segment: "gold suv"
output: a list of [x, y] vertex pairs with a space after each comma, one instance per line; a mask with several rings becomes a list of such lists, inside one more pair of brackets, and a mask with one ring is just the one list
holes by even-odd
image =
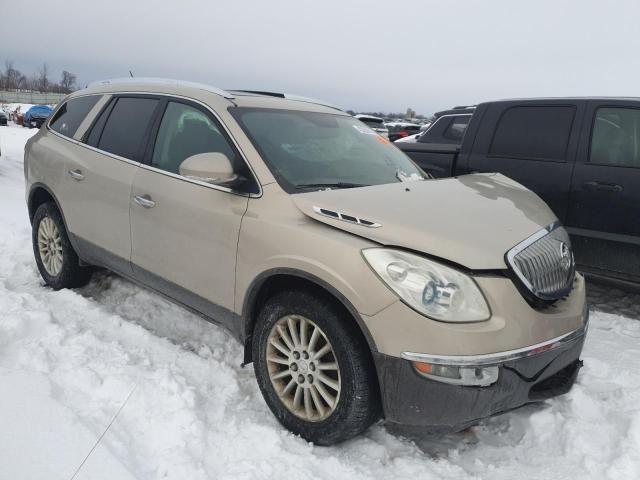
[[283, 426], [317, 444], [332, 444], [359, 434], [382, 416], [390, 426], [405, 430], [449, 431], [462, 429], [485, 417], [568, 391], [577, 376], [587, 324], [584, 279], [575, 272], [570, 238], [549, 209], [534, 193], [499, 174], [477, 174], [454, 178], [432, 180], [385, 138], [346, 113], [314, 100], [264, 92], [228, 91], [181, 81], [132, 79], [102, 82], [68, 96], [25, 148], [26, 195], [32, 224], [35, 259], [44, 281], [54, 289], [78, 287], [89, 281], [93, 266], [103, 267], [164, 295], [232, 331], [245, 347], [244, 363], [252, 362], [264, 399]]

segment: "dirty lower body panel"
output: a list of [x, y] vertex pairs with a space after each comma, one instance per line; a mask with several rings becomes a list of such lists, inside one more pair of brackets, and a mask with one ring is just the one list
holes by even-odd
[[585, 339], [584, 335], [559, 348], [505, 363], [499, 366], [498, 381], [487, 387], [450, 385], [426, 378], [419, 374], [410, 361], [380, 354], [375, 355], [387, 427], [402, 433], [443, 433], [460, 431], [487, 417], [514, 409], [529, 403], [540, 401], [568, 392], [574, 383], [582, 363], [579, 359]]

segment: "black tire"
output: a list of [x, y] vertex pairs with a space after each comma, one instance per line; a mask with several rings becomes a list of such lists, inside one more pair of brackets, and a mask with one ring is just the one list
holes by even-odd
[[[276, 294], [267, 301], [259, 315], [254, 331], [252, 345], [252, 355], [257, 381], [267, 404], [281, 424], [294, 433], [313, 443], [320, 445], [332, 445], [349, 439], [362, 433], [381, 416], [381, 412], [378, 381], [369, 348], [362, 334], [352, 318], [328, 298], [305, 291], [284, 291]], [[310, 320], [322, 330], [331, 344], [340, 370], [341, 388], [337, 405], [328, 418], [315, 422], [305, 420], [292, 413], [280, 399], [270, 379], [266, 357], [269, 334], [277, 321], [290, 314], [303, 316]]]
[[[36, 211], [32, 223], [32, 241], [34, 253], [38, 269], [46, 284], [56, 290], [68, 288], [77, 288], [85, 285], [90, 281], [92, 273], [92, 268], [80, 266], [79, 259], [70, 242], [66, 231], [62, 217], [54, 202], [47, 202], [39, 206]], [[62, 266], [58, 274], [54, 276], [49, 273], [45, 267], [38, 246], [38, 233], [41, 222], [47, 217], [51, 219], [55, 224], [60, 234], [62, 249]]]

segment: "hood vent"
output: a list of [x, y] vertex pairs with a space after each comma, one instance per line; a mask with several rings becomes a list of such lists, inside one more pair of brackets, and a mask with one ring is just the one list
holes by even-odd
[[335, 219], [362, 226], [372, 228], [377, 228], [382, 226], [381, 224], [377, 223], [350, 215], [340, 212], [314, 206], [313, 209], [317, 214]]

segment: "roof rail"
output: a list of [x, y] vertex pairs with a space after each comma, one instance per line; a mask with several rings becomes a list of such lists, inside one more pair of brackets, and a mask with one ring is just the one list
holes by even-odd
[[89, 87], [97, 86], [125, 84], [146, 83], [162, 85], [167, 85], [189, 87], [207, 91], [218, 95], [228, 99], [235, 99], [234, 95], [227, 91], [219, 88], [200, 83], [166, 78], [138, 77], [126, 77], [122, 78], [108, 79], [91, 83]]
[[247, 90], [235, 89], [230, 91], [232, 92], [245, 93], [268, 96], [314, 104], [328, 107], [337, 110], [342, 111], [342, 109], [323, 101], [307, 97], [292, 94], [273, 92], [253, 90]]
[[253, 90], [231, 90], [235, 92], [236, 92], [253, 94], [258, 95], [270, 96], [280, 98], [286, 98], [285, 94], [281, 93], [265, 91]]

